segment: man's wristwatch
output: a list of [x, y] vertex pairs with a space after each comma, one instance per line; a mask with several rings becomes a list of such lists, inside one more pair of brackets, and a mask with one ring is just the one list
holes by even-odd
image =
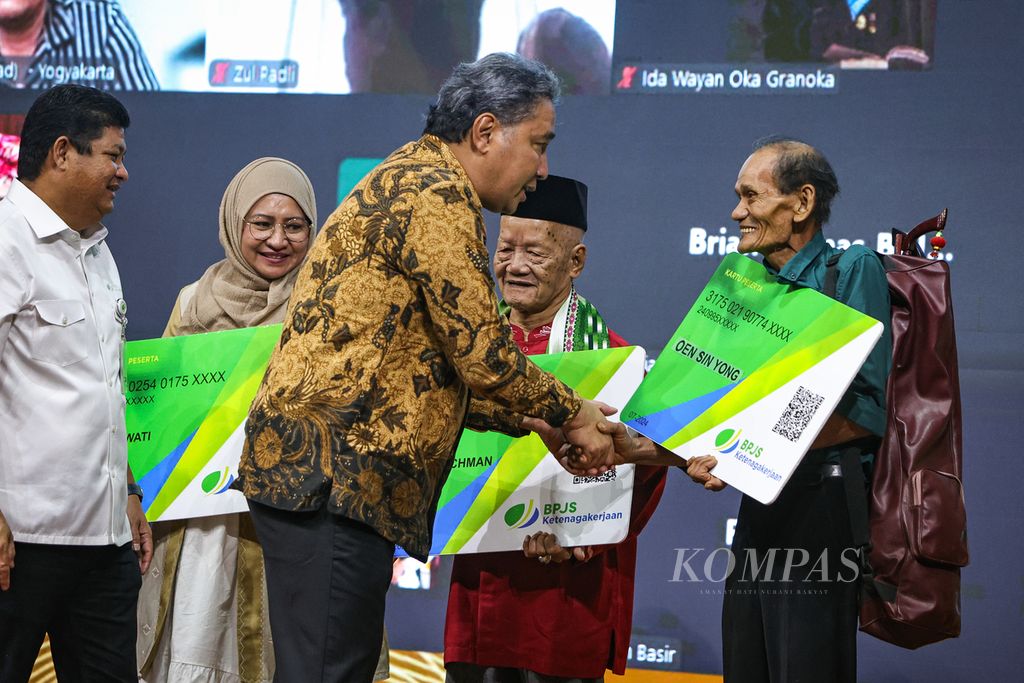
[[138, 496], [140, 503], [144, 500], [144, 494], [142, 488], [138, 484], [134, 482], [127, 483], [127, 495], [134, 495]]

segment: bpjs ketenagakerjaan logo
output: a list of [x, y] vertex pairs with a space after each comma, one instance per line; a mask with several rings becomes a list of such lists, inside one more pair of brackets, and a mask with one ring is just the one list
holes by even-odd
[[586, 524], [609, 523], [615, 521], [623, 522], [624, 514], [622, 510], [603, 510], [599, 512], [586, 512], [578, 501], [573, 500], [546, 503], [542, 506], [543, 511], [531, 500], [527, 503], [519, 503], [511, 506], [505, 511], [504, 520], [508, 527], [518, 529], [528, 527], [539, 520], [544, 526], [571, 524], [575, 525]]
[[540, 511], [531, 498], [527, 503], [519, 503], [512, 506], [507, 509], [504, 515], [504, 520], [507, 526], [511, 528], [525, 528], [534, 524], [538, 519], [540, 515]]
[[224, 467], [223, 470], [214, 470], [203, 477], [201, 484], [202, 490], [208, 495], [214, 495], [223, 493], [229, 489], [236, 477], [231, 471], [229, 467]]
[[742, 429], [732, 429], [728, 428], [723, 430], [716, 436], [715, 443], [715, 450], [722, 454], [731, 454], [737, 451], [750, 457], [759, 458], [762, 453], [762, 447], [747, 439], [741, 439]]
[[[508, 508], [504, 515], [504, 521], [509, 528], [527, 528], [536, 522], [540, 516], [541, 511], [531, 498], [528, 503], [518, 503]], [[577, 512], [577, 501], [565, 501], [563, 502], [551, 502], [543, 505], [543, 514], [546, 518], [544, 523], [548, 524], [555, 523], [550, 517], [561, 515], [571, 515]]]

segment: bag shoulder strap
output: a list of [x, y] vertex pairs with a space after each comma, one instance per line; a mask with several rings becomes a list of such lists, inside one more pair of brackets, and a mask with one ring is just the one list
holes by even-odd
[[[860, 461], [860, 452], [855, 446], [842, 449], [841, 462], [844, 484], [855, 546], [862, 550], [862, 557], [866, 557], [866, 553], [870, 546], [868, 511], [865, 489], [865, 481]], [[822, 293], [835, 299], [838, 277], [838, 263], [844, 252], [840, 252], [829, 257], [826, 263], [826, 274]]]
[[845, 494], [851, 527], [853, 545], [857, 548], [860, 573], [859, 579], [861, 596], [876, 595], [886, 602], [894, 602], [896, 598], [896, 587], [875, 579], [875, 574], [870, 562], [870, 555], [872, 548], [870, 537], [869, 515], [864, 471], [861, 465], [859, 448], [854, 447], [843, 448], [841, 456], [841, 463]]
[[836, 293], [838, 277], [838, 264], [845, 251], [842, 251], [829, 257], [826, 263], [826, 274], [822, 293], [834, 299], [836, 298]]
[[[890, 602], [895, 599], [895, 591], [892, 587], [876, 581], [869, 559], [871, 548], [868, 502], [865, 477], [860, 458], [860, 450], [855, 446], [848, 446], [842, 450], [841, 457], [842, 476], [854, 547], [858, 549], [858, 562], [860, 570], [861, 593], [876, 594]], [[835, 299], [838, 277], [838, 264], [845, 251], [833, 255], [826, 261], [826, 274], [822, 293]]]

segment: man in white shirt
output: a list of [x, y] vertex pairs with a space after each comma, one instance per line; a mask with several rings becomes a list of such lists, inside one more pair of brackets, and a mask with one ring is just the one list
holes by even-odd
[[152, 553], [151, 535], [141, 507], [141, 492], [127, 466], [122, 360], [126, 312], [118, 272], [105, 241], [107, 230], [99, 221], [113, 209], [115, 193], [128, 177], [124, 164], [127, 111], [114, 97], [97, 89], [63, 84], [41, 94], [24, 119], [18, 177], [0, 206], [0, 417], [0, 681], [27, 681], [45, 633], [49, 633], [56, 674], [61, 681], [137, 681], [135, 650], [137, 592]]

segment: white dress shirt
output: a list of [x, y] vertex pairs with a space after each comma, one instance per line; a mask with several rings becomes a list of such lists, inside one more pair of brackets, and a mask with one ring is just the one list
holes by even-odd
[[66, 225], [37, 195], [16, 180], [0, 206], [0, 506], [16, 542], [79, 545], [121, 545], [132, 540], [126, 512], [127, 447], [121, 373], [125, 310], [118, 271], [104, 240], [108, 231], [101, 226], [86, 239]]

